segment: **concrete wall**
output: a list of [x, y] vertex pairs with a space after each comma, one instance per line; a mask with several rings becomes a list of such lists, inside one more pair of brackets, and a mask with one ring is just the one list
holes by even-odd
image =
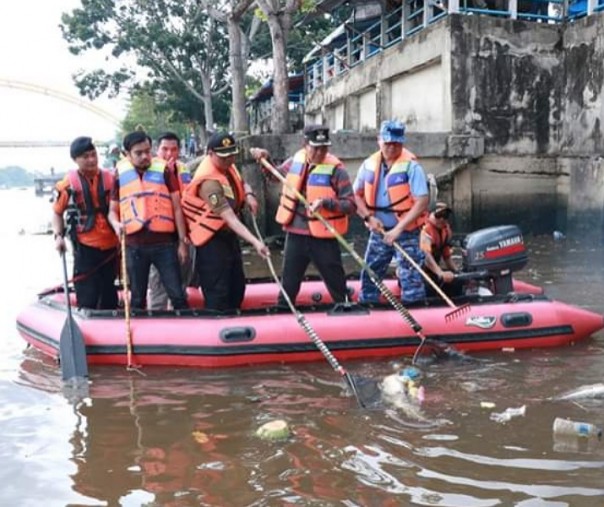
[[561, 28], [555, 25], [541, 24], [482, 16], [457, 16], [449, 16], [451, 40], [452, 109], [454, 132], [473, 133], [485, 136], [485, 152], [512, 155], [529, 155], [554, 153], [558, 152], [562, 101], [564, 65]]
[[442, 132], [451, 131], [451, 126], [450, 90], [445, 88], [444, 84], [447, 80], [448, 69], [443, 68], [442, 60], [439, 58], [421, 67], [392, 80], [390, 84], [391, 90], [390, 111], [384, 111], [386, 117], [398, 118], [405, 122], [409, 130], [421, 132]]
[[563, 120], [561, 130], [561, 148], [566, 155], [595, 156], [604, 155], [603, 125], [604, 117], [604, 103], [603, 99], [604, 89], [604, 16], [600, 14], [584, 18], [568, 25], [564, 35], [565, 61], [564, 71], [565, 75], [563, 94]]

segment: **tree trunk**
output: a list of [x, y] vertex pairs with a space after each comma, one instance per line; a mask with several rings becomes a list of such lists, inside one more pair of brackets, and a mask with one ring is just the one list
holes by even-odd
[[271, 129], [273, 133], [278, 134], [290, 132], [289, 109], [289, 84], [287, 66], [286, 50], [287, 40], [292, 21], [292, 14], [301, 7], [302, 0], [287, 0], [283, 3], [279, 0], [256, 0], [256, 4], [262, 11], [266, 17], [271, 35], [274, 71], [273, 69], [273, 113], [271, 119]]
[[248, 131], [248, 124], [245, 103], [245, 78], [247, 63], [247, 56], [243, 54], [243, 35], [240, 27], [238, 21], [232, 17], [229, 17], [227, 22], [229, 38], [229, 55], [232, 83], [232, 97], [231, 126], [233, 131], [238, 134]]
[[205, 126], [207, 130], [214, 131], [214, 125], [212, 97], [212, 89], [211, 76], [205, 72], [201, 72], [201, 79], [203, 91], [203, 101], [205, 122]]
[[289, 98], [288, 100], [289, 87], [287, 67], [286, 50], [287, 27], [283, 26], [280, 17], [272, 14], [268, 14], [268, 23], [272, 41], [273, 66], [273, 113], [271, 117], [271, 129], [274, 134], [280, 134], [290, 132], [289, 111]]

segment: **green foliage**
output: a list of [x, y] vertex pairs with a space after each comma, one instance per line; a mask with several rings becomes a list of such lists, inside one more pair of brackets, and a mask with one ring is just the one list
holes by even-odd
[[133, 93], [127, 114], [122, 124], [124, 133], [130, 132], [136, 130], [137, 126], [142, 125], [145, 131], [155, 140], [160, 133], [168, 130], [172, 131], [179, 135], [184, 142], [186, 138], [188, 130], [186, 122], [178, 115], [172, 107], [165, 107], [158, 103], [158, 100], [151, 90], [143, 90]]
[[[209, 18], [196, 0], [82, 0], [82, 7], [63, 14], [61, 28], [71, 52], [78, 55], [93, 50], [103, 50], [109, 63], [123, 63], [117, 70], [110, 70], [110, 64], [104, 68], [78, 74], [73, 77], [82, 94], [92, 99], [106, 93], [113, 96], [125, 91], [152, 90], [155, 96], [162, 96], [161, 104], [169, 104], [182, 120], [202, 122], [204, 108], [201, 76], [207, 73], [214, 92], [225, 87], [228, 77], [228, 45], [224, 25], [217, 24]], [[223, 95], [218, 100], [229, 100]]]
[[9, 166], [4, 168], [0, 169], [0, 187], [6, 188], [30, 186], [33, 186], [34, 175], [22, 168], [17, 166]]
[[[340, 19], [316, 13], [316, 2], [310, 1], [311, 7], [303, 7], [294, 18], [293, 25], [288, 37], [286, 50], [288, 59], [288, 70], [290, 74], [303, 72], [304, 66], [302, 62], [306, 54], [310, 52], [315, 45], [328, 35], [341, 23]], [[252, 59], [266, 59], [272, 57], [272, 46], [271, 37], [266, 23], [265, 22], [256, 37], [252, 42], [251, 53]], [[260, 18], [266, 21], [266, 16], [260, 11]], [[267, 79], [272, 71], [268, 70], [266, 75], [261, 77]]]

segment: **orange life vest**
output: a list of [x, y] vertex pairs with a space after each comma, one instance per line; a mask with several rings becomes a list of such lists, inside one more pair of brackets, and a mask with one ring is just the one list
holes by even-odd
[[176, 176], [178, 181], [179, 187], [179, 192], [181, 196], [186, 188], [190, 183], [192, 178], [191, 173], [187, 167], [180, 161], [176, 161]]
[[129, 160], [125, 158], [118, 162], [116, 167], [118, 172], [120, 188], [120, 215], [126, 234], [133, 234], [145, 228], [153, 232], [170, 233], [176, 230], [175, 225], [173, 205], [170, 193], [165, 181], [164, 173], [166, 165], [164, 160], [153, 157], [151, 165], [140, 177], [137, 171]]
[[[341, 162], [338, 158], [328, 153], [322, 163], [315, 165], [310, 173], [306, 174], [308, 170], [307, 158], [305, 149], [301, 149], [294, 155], [292, 164], [286, 176], [286, 181], [283, 186], [278, 210], [276, 216], [276, 221], [284, 226], [291, 223], [295, 216], [298, 200], [291, 188], [295, 188], [298, 192], [305, 193], [309, 203], [317, 199], [337, 199], [337, 194], [331, 184], [331, 179], [336, 168]], [[333, 212], [322, 207], [317, 211], [341, 235], [346, 234], [350, 220], [347, 215], [340, 212]], [[333, 235], [320, 220], [314, 217], [307, 217], [310, 235], [317, 238], [333, 238]]]
[[66, 176], [70, 191], [78, 211], [77, 216], [76, 230], [78, 242], [91, 247], [103, 249], [111, 248], [117, 245], [117, 238], [107, 219], [111, 191], [114, 185], [114, 175], [109, 171], [102, 169], [95, 175], [91, 189], [88, 178], [81, 175], [78, 170], [74, 169], [69, 171]]
[[439, 229], [435, 224], [428, 220], [423, 227], [420, 236], [420, 248], [426, 252], [431, 253], [437, 263], [439, 263], [442, 257], [445, 259], [451, 256], [451, 247], [452, 231], [450, 225], [447, 223], [443, 228]]
[[191, 183], [187, 186], [183, 194], [182, 201], [183, 213], [186, 221], [191, 243], [196, 246], [201, 246], [208, 242], [225, 224], [224, 220], [213, 212], [210, 205], [199, 197], [199, 190], [203, 182], [211, 179], [219, 182], [223, 188], [226, 199], [233, 210], [237, 213], [242, 209], [245, 201], [245, 194], [243, 180], [236, 167], [232, 164], [227, 171], [228, 175], [218, 169], [212, 162], [210, 157], [206, 156], [200, 164]]
[[[366, 178], [364, 185], [364, 197], [368, 209], [390, 212], [394, 213], [398, 221], [401, 221], [406, 213], [413, 207], [415, 200], [411, 194], [408, 175], [408, 169], [410, 164], [409, 153], [404, 150], [399, 157], [392, 165], [386, 176], [386, 186], [390, 201], [390, 206], [380, 208], [376, 207], [376, 195], [379, 183], [381, 168], [382, 156], [380, 150], [369, 157], [370, 166], [373, 166], [373, 178]], [[423, 225], [426, 219], [426, 212], [409, 224], [404, 230], [412, 231]]]

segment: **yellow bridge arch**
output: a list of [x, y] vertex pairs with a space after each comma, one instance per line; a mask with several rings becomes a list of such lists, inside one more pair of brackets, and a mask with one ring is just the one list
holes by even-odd
[[109, 112], [95, 105], [90, 102], [64, 92], [32, 83], [10, 79], [0, 77], [0, 87], [11, 88], [44, 95], [76, 105], [85, 109], [101, 117], [117, 126], [121, 125], [121, 119]]

